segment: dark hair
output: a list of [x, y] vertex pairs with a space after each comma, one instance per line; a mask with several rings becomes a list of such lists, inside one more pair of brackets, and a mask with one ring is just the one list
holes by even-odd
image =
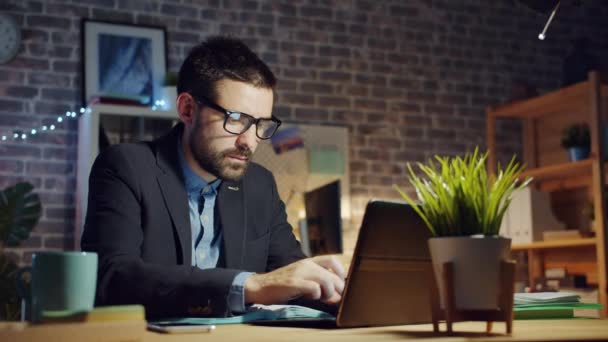
[[217, 36], [209, 38], [193, 48], [189, 53], [179, 71], [177, 87], [177, 93], [188, 92], [195, 96], [200, 96], [215, 101], [217, 96], [215, 87], [215, 83], [223, 79], [229, 79], [244, 82], [262, 88], [274, 88], [276, 81], [274, 74], [264, 62], [241, 41], [234, 38]]

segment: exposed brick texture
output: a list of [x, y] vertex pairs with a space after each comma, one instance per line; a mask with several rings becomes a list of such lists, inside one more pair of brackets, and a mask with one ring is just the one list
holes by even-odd
[[[459, 154], [478, 146], [485, 147], [485, 106], [506, 102], [515, 84], [525, 82], [537, 88], [540, 93], [558, 88], [562, 77], [562, 62], [569, 50], [570, 40], [578, 35], [590, 38], [591, 52], [602, 62], [608, 59], [608, 1], [590, 0], [577, 7], [574, 2], [564, 2], [544, 42], [536, 38], [548, 15], [532, 12], [518, 1], [336, 0], [332, 1], [250, 0], [145, 1], [139, 0], [2, 0], [0, 11], [11, 14], [22, 28], [23, 42], [19, 55], [13, 60], [0, 66], [0, 134], [11, 134], [16, 127], [25, 130], [52, 123], [56, 115], [77, 107], [81, 91], [80, 20], [85, 17], [167, 27], [169, 70], [176, 70], [191, 46], [210, 35], [229, 33], [242, 38], [269, 63], [279, 78], [275, 114], [289, 122], [344, 125], [350, 129], [351, 198], [354, 217], [350, 228], [357, 227], [366, 201], [372, 197], [398, 198], [391, 184], [406, 184], [406, 163], [427, 159], [434, 154]], [[57, 132], [39, 135], [24, 142], [0, 142], [0, 186], [4, 187], [20, 180], [30, 180], [43, 200], [44, 215], [34, 234], [20, 249], [11, 250], [11, 256], [27, 264], [34, 249], [72, 249], [76, 159], [77, 125], [73, 122], [59, 125]], [[504, 156], [519, 151], [520, 125], [506, 121], [497, 128]], [[347, 248], [355, 241], [356, 229], [349, 229], [345, 237]]]

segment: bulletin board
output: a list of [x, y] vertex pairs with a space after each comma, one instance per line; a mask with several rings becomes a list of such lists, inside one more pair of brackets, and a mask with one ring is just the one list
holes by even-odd
[[298, 126], [303, 142], [303, 147], [283, 152], [277, 154], [269, 141], [262, 141], [255, 152], [253, 161], [269, 169], [273, 174], [277, 183], [279, 195], [285, 204], [289, 222], [294, 228], [298, 226], [298, 220], [304, 217], [304, 193], [315, 189], [336, 180], [340, 180], [341, 192], [341, 214], [343, 219], [350, 219], [350, 197], [348, 128], [341, 126], [290, 124], [283, 124], [280, 129]]

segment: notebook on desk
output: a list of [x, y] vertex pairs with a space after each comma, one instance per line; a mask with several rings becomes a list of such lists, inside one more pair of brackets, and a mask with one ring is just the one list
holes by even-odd
[[432, 266], [427, 241], [431, 235], [428, 229], [412, 207], [405, 203], [376, 200], [372, 200], [367, 204], [347, 278], [340, 306], [336, 317], [308, 308], [293, 306], [272, 306], [253, 310], [242, 316], [226, 318], [186, 318], [164, 322], [176, 324], [214, 324], [253, 323], [257, 324], [320, 327], [353, 327], [399, 325], [431, 322], [431, 310], [430, 293], [432, 276]]

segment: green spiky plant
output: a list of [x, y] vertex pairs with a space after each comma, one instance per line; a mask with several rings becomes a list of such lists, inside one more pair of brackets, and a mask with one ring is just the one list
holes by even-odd
[[21, 182], [6, 188], [0, 192], [0, 320], [18, 320], [20, 313], [20, 306], [19, 299], [16, 292], [16, 277], [18, 269], [17, 265], [3, 253], [4, 246], [15, 247], [28, 238], [32, 230], [37, 224], [41, 215], [41, 203], [38, 195], [32, 192], [33, 186], [29, 183], [25, 182]]
[[418, 196], [420, 207], [415, 200], [395, 185], [396, 189], [401, 195], [417, 212], [435, 237], [482, 235], [489, 236], [498, 235], [503, 217], [510, 203], [513, 192], [525, 187], [532, 179], [528, 178], [522, 181], [518, 180], [524, 167], [512, 159], [504, 170], [498, 165], [497, 175], [489, 175], [486, 168], [486, 161], [488, 154], [480, 154], [477, 147], [473, 153], [468, 153], [463, 157], [447, 157], [435, 156], [436, 163], [431, 160], [426, 164], [417, 163], [418, 167], [426, 179], [419, 177], [408, 162], [409, 180], [415, 189]]

